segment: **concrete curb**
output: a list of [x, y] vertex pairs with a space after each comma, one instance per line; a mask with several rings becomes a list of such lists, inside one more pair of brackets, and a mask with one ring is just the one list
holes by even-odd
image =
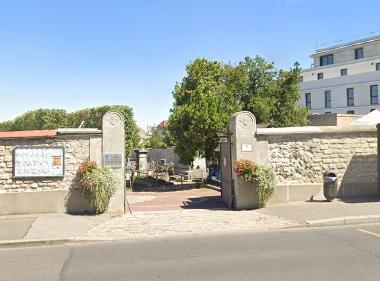
[[64, 245], [71, 244], [78, 244], [87, 243], [104, 242], [109, 240], [99, 239], [85, 239], [69, 238], [65, 238], [63, 239], [57, 239], [25, 240], [6, 240], [0, 241], [0, 249], [24, 248], [33, 247], [54, 246]]
[[[70, 238], [43, 239], [27, 240], [4, 240], [0, 241], [0, 249], [19, 248], [35, 247], [52, 246], [71, 244], [93, 243], [102, 242], [108, 242], [112, 241], [125, 240], [125, 238], [121, 239], [98, 239], [100, 238], [83, 239], [76, 237]], [[342, 226], [347, 225], [363, 224], [380, 223], [380, 215], [372, 215], [370, 216], [359, 216], [341, 217], [307, 221], [305, 222], [294, 222], [294, 225], [283, 227], [285, 228], [273, 229], [273, 230], [296, 229], [296, 228], [315, 227]]]
[[311, 227], [315, 227], [334, 226], [338, 226], [349, 225], [360, 224], [379, 223], [380, 221], [380, 215], [373, 215], [369, 216], [357, 216], [341, 217], [325, 219], [317, 220], [306, 221], [306, 226]]
[[14, 248], [31, 247], [46, 246], [57, 245], [61, 245], [69, 243], [73, 240], [69, 239], [47, 239], [39, 240], [35, 239], [37, 240], [6, 240], [0, 241], [0, 248]]

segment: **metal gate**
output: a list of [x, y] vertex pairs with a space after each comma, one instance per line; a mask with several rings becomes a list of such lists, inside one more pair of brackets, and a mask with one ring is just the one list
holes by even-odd
[[220, 138], [220, 155], [221, 177], [222, 178], [221, 185], [221, 193], [223, 202], [231, 208], [233, 207], [234, 193], [233, 186], [232, 171], [232, 167], [233, 163], [231, 163], [231, 135], [227, 135]]

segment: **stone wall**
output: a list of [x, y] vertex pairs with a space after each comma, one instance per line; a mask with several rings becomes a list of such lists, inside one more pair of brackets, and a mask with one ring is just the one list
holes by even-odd
[[180, 158], [175, 152], [175, 147], [168, 147], [166, 148], [152, 148], [148, 149], [147, 159], [149, 163], [153, 161], [157, 163], [162, 159], [166, 159], [167, 162], [174, 162], [174, 168], [176, 173], [187, 173], [191, 178], [193, 175], [193, 170], [198, 166], [203, 175], [206, 175], [207, 168], [206, 165], [206, 158], [198, 158], [200, 157], [195, 158], [193, 164], [192, 163], [193, 169], [189, 166], [180, 163]]
[[317, 127], [257, 129], [257, 140], [268, 142], [268, 153], [270, 166], [273, 168], [279, 181], [279, 185], [301, 185], [316, 184], [322, 187], [324, 171], [329, 170], [336, 172], [339, 178], [339, 196], [344, 197], [368, 195], [372, 195], [377, 194], [377, 139], [376, 128], [364, 126], [357, 126], [353, 127]]
[[152, 162], [153, 161], [157, 163], [162, 159], [166, 159], [167, 162], [173, 162], [175, 166], [175, 170], [176, 172], [180, 172], [184, 170], [188, 170], [189, 168], [188, 166], [184, 165], [179, 162], [180, 161], [179, 157], [175, 152], [175, 147], [169, 147], [165, 148], [155, 148], [147, 149], [148, 153], [147, 155], [147, 159], [148, 163]]
[[[33, 135], [34, 131], [27, 132], [21, 137], [17, 137], [17, 132], [5, 137], [0, 135], [0, 205], [4, 206], [0, 209], [0, 214], [8, 214], [46, 212], [62, 212], [70, 210], [88, 209], [89, 207], [83, 200], [77, 190], [78, 186], [78, 182], [76, 176], [79, 165], [88, 158], [101, 164], [101, 158], [102, 148], [101, 144], [102, 136], [102, 132], [98, 130], [87, 130], [89, 129], [75, 130], [70, 129], [68, 130], [60, 130], [47, 136], [37, 136]], [[26, 147], [43, 146], [53, 147], [58, 146], [64, 147], [64, 177], [58, 178], [39, 178], [13, 179], [13, 149], [18, 146]]]
[[[4, 140], [0, 139], [0, 192], [41, 191], [60, 190], [66, 190], [78, 187], [75, 178], [77, 170], [81, 162], [90, 157], [90, 136], [86, 135], [87, 136], [58, 136], [53, 138], [37, 139], [22, 139]], [[13, 159], [12, 154], [15, 146], [63, 146], [65, 150], [65, 171], [64, 178], [29, 179], [13, 179]]]

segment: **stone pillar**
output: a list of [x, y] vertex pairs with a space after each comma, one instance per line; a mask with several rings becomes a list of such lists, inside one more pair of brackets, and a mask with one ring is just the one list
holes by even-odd
[[[231, 165], [234, 165], [235, 160], [251, 160], [260, 165], [268, 165], [268, 142], [258, 142], [256, 138], [256, 120], [254, 115], [246, 110], [232, 115], [230, 122], [231, 143]], [[255, 189], [252, 183], [248, 183], [243, 180], [233, 172], [233, 183], [234, 205], [234, 209], [250, 209], [258, 207], [258, 203]]]
[[118, 184], [114, 196], [111, 198], [109, 206], [109, 211], [114, 212], [124, 212], [125, 192], [125, 140], [124, 117], [119, 111], [108, 111], [103, 117], [103, 167], [112, 169], [118, 180]]
[[146, 176], [146, 172], [148, 171], [148, 164], [147, 157], [148, 151], [145, 149], [138, 149], [140, 150], [135, 150], [136, 154], [136, 167], [139, 172], [139, 176], [142, 177]]

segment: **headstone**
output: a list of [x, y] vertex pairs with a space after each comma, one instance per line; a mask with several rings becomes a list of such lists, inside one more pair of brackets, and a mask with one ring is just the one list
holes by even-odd
[[147, 157], [148, 151], [145, 149], [138, 149], [140, 150], [135, 150], [136, 154], [136, 166], [140, 177], [144, 177], [148, 174], [146, 174], [148, 171], [148, 164]]
[[125, 192], [125, 140], [124, 117], [119, 111], [108, 111], [103, 117], [103, 157], [102, 161], [103, 167], [110, 168], [117, 177], [118, 183], [115, 194], [112, 197], [109, 204], [109, 211], [114, 212], [124, 212]]

